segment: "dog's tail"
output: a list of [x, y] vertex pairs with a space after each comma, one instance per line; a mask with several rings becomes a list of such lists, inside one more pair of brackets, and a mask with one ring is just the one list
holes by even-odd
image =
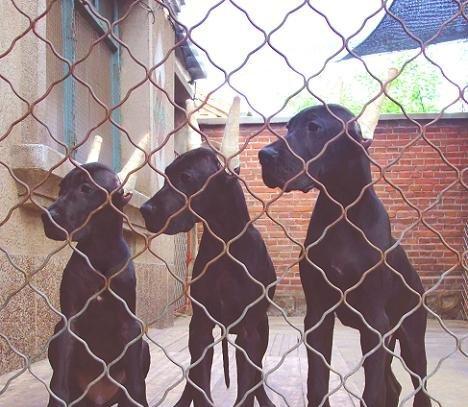
[[229, 365], [228, 344], [227, 335], [222, 341], [222, 348], [223, 364], [225, 380], [225, 383], [228, 389], [230, 386], [230, 382]]
[[[391, 363], [392, 365], [393, 355], [389, 353], [386, 360], [385, 373], [387, 388], [387, 398], [385, 406], [394, 406], [398, 405], [399, 397], [401, 393], [402, 387], [396, 378], [392, 370]], [[395, 351], [396, 340], [398, 339], [396, 332], [391, 337], [388, 344], [388, 348], [393, 352]]]
[[[390, 338], [387, 346], [390, 351], [393, 352], [395, 351], [395, 347], [397, 338], [397, 334], [395, 333], [393, 333], [393, 334]], [[387, 372], [390, 371], [391, 371], [391, 366], [393, 358], [393, 356], [390, 352], [389, 354], [388, 352], [386, 360], [386, 364], [385, 364]]]
[[397, 334], [395, 333], [394, 332], [390, 339], [388, 347], [392, 352], [394, 352], [397, 338]]

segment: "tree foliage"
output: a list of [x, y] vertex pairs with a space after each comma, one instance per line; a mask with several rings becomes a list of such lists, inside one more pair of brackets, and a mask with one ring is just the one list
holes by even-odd
[[[386, 78], [388, 66], [396, 67], [401, 70], [399, 76], [393, 81], [387, 92], [390, 97], [385, 97], [382, 107], [382, 113], [403, 113], [400, 104], [406, 113], [423, 113], [440, 111], [441, 107], [438, 103], [439, 97], [438, 93], [441, 82], [441, 74], [434, 65], [428, 62], [425, 58], [419, 57], [402, 67], [407, 59], [402, 57], [396, 57], [389, 63], [371, 72], [383, 82]], [[320, 80], [322, 89], [317, 91], [321, 98], [327, 102], [339, 103], [348, 108], [355, 114], [360, 113], [367, 103], [381, 93], [381, 84], [375, 79], [361, 66], [359, 72], [355, 69], [349, 70], [343, 64], [342, 69], [338, 69]], [[306, 88], [288, 102], [287, 111], [293, 113], [301, 110], [306, 107], [321, 103], [318, 99], [312, 96]], [[331, 88], [338, 85], [341, 89], [337, 100], [330, 96]], [[317, 89], [312, 83], [311, 89], [314, 94]]]
[[[385, 97], [382, 107], [381, 113], [403, 113], [401, 107], [407, 113], [416, 113], [435, 112], [441, 109], [437, 104], [438, 96], [438, 88], [441, 82], [441, 79], [436, 67], [418, 58], [404, 67], [397, 78], [392, 82], [387, 92], [390, 97]], [[367, 102], [382, 92], [380, 83], [365, 71], [355, 76], [352, 80], [345, 83], [341, 97], [340, 103], [346, 106], [355, 113], [359, 113]], [[394, 66], [401, 68], [403, 65], [403, 61], [395, 61]], [[383, 81], [385, 78], [385, 72], [377, 76]]]

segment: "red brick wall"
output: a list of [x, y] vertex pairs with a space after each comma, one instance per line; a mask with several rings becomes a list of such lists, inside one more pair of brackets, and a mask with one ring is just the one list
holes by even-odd
[[[468, 218], [468, 191], [458, 182], [440, 197], [440, 193], [457, 179], [457, 173], [446, 164], [435, 150], [424, 140], [419, 140], [408, 148], [403, 149], [408, 143], [418, 137], [418, 127], [407, 120], [382, 120], [377, 128], [370, 154], [383, 167], [399, 157], [401, 158], [386, 171], [386, 177], [402, 190], [407, 200], [424, 211], [423, 220], [438, 232], [441, 237], [420, 222], [404, 234], [402, 243], [415, 267], [421, 275], [424, 285], [428, 289], [438, 284], [443, 274], [450, 270], [442, 279], [433, 298], [434, 308], [454, 317], [459, 312], [462, 281], [461, 268], [457, 254], [453, 253], [442, 242], [442, 238], [461, 255], [463, 250], [462, 236], [464, 224]], [[293, 300], [302, 296], [302, 288], [299, 281], [297, 262], [300, 248], [291, 241], [280, 227], [263, 214], [255, 223], [264, 237], [278, 273], [282, 280], [278, 288], [278, 294]], [[258, 150], [275, 139], [275, 135], [258, 124], [241, 125], [241, 143], [249, 140], [247, 148], [241, 155], [241, 175], [256, 198], [246, 190], [246, 197], [253, 218], [262, 212], [262, 204], [258, 199], [267, 202], [278, 196], [279, 191], [266, 188], [263, 184], [257, 157]], [[427, 127], [425, 137], [438, 148], [452, 165], [461, 170], [468, 167], [468, 119], [443, 119]], [[317, 194], [313, 192], [306, 194], [295, 192], [283, 196], [269, 207], [270, 215], [282, 224], [291, 237], [302, 243], [304, 239], [309, 219]], [[376, 184], [376, 191], [383, 201], [390, 217], [395, 238], [400, 237], [403, 231], [418, 219], [418, 213], [405, 202], [398, 191], [385, 181], [381, 180]], [[220, 139], [224, 126], [204, 125], [201, 130], [212, 139]], [[271, 127], [281, 135], [285, 134], [284, 124], [275, 124]], [[464, 171], [464, 181], [468, 184], [468, 172]], [[298, 305], [285, 304], [289, 308], [302, 308]], [[378, 176], [378, 168], [373, 166], [374, 175]], [[427, 125], [428, 120], [419, 122]]]

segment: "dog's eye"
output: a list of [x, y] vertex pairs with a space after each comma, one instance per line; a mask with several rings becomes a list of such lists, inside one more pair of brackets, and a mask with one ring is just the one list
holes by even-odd
[[188, 183], [192, 180], [192, 176], [190, 174], [186, 173], [182, 173], [180, 176], [180, 180], [184, 183]]
[[91, 192], [92, 192], [93, 188], [89, 185], [87, 184], [83, 184], [80, 189], [81, 192], [87, 194]]
[[309, 122], [308, 125], [308, 130], [314, 132], [316, 132], [319, 128], [318, 124], [317, 124], [314, 122]]

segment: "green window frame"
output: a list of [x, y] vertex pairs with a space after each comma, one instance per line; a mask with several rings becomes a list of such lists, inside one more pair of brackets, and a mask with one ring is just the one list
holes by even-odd
[[[76, 61], [75, 39], [71, 28], [73, 24], [75, 13], [80, 12], [87, 18], [93, 28], [101, 35], [109, 30], [105, 21], [97, 16], [90, 10], [88, 5], [78, 0], [62, 0], [61, 6], [63, 51], [63, 56], [72, 63]], [[64, 82], [64, 108], [63, 112], [64, 134], [64, 142], [68, 147], [72, 147], [76, 144], [75, 119], [76, 99], [75, 82], [73, 78], [69, 73], [69, 69], [68, 64], [64, 63], [64, 72], [67, 76]], [[112, 53], [109, 70], [111, 85], [111, 102], [113, 106], [117, 105], [120, 101], [120, 95], [121, 49], [120, 44], [116, 41], [111, 36], [107, 36], [105, 41]], [[120, 131], [113, 123], [111, 127], [112, 157], [112, 168], [118, 172], [121, 168], [121, 154]], [[112, 1], [112, 8], [113, 14], [111, 23], [115, 21], [119, 18], [119, 9], [117, 0], [107, 0]], [[121, 121], [121, 116], [120, 107], [113, 110], [111, 115], [114, 122], [120, 125]], [[102, 2], [106, 0], [91, 0], [90, 2], [95, 10], [99, 13], [102, 9]], [[119, 38], [120, 32], [118, 25], [114, 25], [113, 34]]]

